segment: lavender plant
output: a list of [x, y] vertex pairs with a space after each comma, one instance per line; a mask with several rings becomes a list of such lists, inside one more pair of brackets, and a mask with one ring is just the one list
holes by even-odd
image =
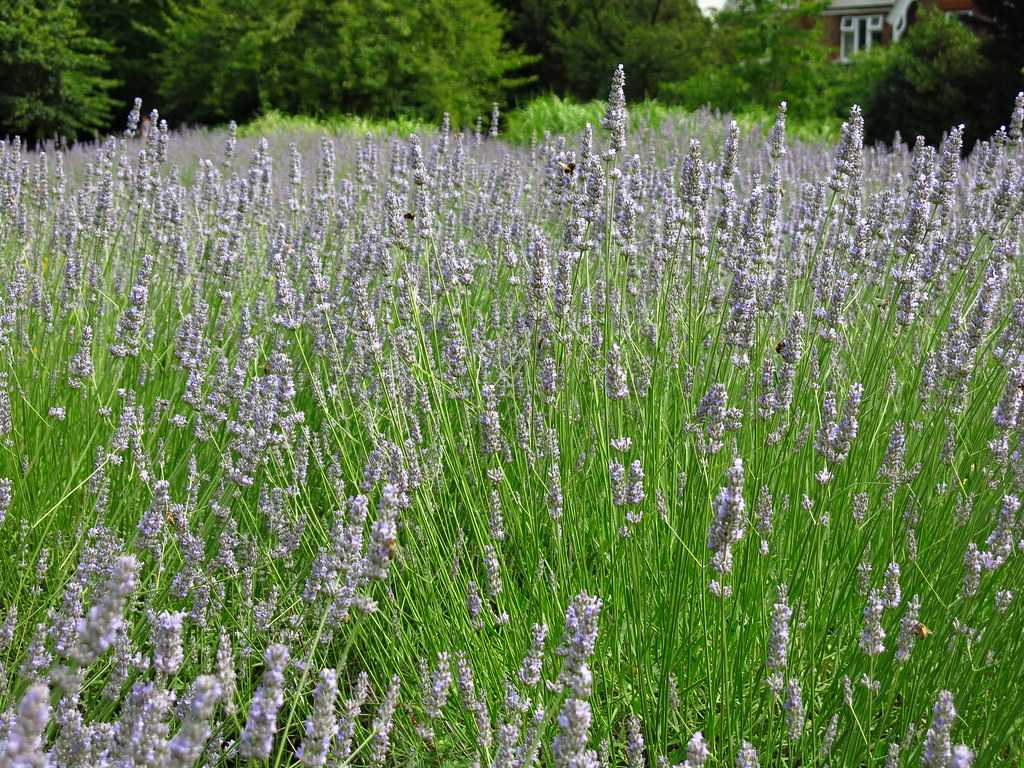
[[654, 129], [629, 114], [621, 66], [612, 74], [605, 120], [575, 136], [539, 136], [528, 149], [503, 143], [498, 108], [474, 132], [451, 125], [413, 136], [247, 135], [245, 129], [171, 133], [155, 111], [141, 134], [142, 103], [133, 104], [125, 133], [71, 148], [0, 143], [0, 766], [374, 766], [391, 765], [568, 766], [1019, 765], [1024, 758], [1020, 660], [1024, 652], [1024, 524], [1019, 501], [1024, 485], [1024, 173], [1019, 98], [1007, 131], [967, 148], [956, 125], [937, 149], [919, 140], [865, 148], [860, 110], [853, 108], [836, 147], [787, 138], [785, 104], [768, 132], [707, 112], [671, 117]]

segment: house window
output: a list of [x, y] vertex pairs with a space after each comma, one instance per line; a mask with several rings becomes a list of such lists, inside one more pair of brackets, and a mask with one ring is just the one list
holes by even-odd
[[860, 51], [870, 50], [873, 44], [879, 44], [881, 40], [883, 27], [883, 15], [858, 15], [856, 16], [842, 16], [840, 22], [841, 43], [840, 50], [840, 60], [849, 61], [850, 57]]

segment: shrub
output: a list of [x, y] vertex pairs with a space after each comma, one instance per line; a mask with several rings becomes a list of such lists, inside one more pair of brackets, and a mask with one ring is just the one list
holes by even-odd
[[873, 83], [863, 106], [869, 140], [891, 141], [897, 130], [910, 140], [919, 135], [935, 144], [950, 124], [966, 123], [965, 147], [970, 147], [979, 136], [974, 125], [975, 99], [985, 65], [978, 38], [961, 23], [937, 11], [924, 10], [904, 39], [892, 47]]

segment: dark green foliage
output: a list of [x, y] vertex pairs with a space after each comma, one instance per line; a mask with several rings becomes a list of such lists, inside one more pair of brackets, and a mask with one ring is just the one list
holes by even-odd
[[436, 120], [445, 110], [456, 120], [466, 121], [489, 110], [491, 101], [502, 99], [503, 90], [516, 82], [509, 77], [527, 59], [504, 45], [505, 16], [487, 0], [426, 0], [397, 2], [382, 0], [200, 0], [194, 4], [174, 6], [169, 18], [162, 57], [164, 106], [178, 119], [203, 122], [246, 118], [271, 109], [310, 115], [357, 113], [390, 117], [408, 114]]
[[789, 103], [790, 112], [796, 116], [827, 116], [832, 110], [831, 85], [837, 74], [820, 25], [820, 14], [823, 4], [818, 2], [784, 3], [779, 0], [742, 0], [719, 13], [714, 31], [712, 55], [706, 57], [701, 68], [685, 79], [666, 85], [663, 91], [666, 96], [693, 108], [706, 104], [725, 110], [742, 111], [752, 108], [773, 109], [783, 99]]
[[513, 42], [542, 57], [532, 70], [537, 76], [537, 91], [570, 95], [583, 99], [607, 97], [608, 75], [619, 63], [625, 65], [627, 98], [633, 101], [657, 96], [661, 83], [685, 77], [695, 69], [706, 52], [711, 22], [701, 14], [693, 0], [507, 0], [504, 4], [514, 17], [510, 34]]
[[245, 119], [256, 114], [260, 107], [260, 74], [265, 68], [264, 51], [284, 31], [270, 22], [282, 23], [271, 15], [271, 7], [282, 5], [265, 0], [205, 0], [194, 4], [172, 3], [160, 57], [161, 81], [160, 88], [163, 111], [182, 121], [201, 122], [224, 121], [229, 118]]
[[167, 10], [167, 0], [78, 0], [81, 17], [91, 36], [102, 40], [108, 44], [107, 61], [119, 82], [110, 92], [118, 105], [112, 120], [106, 127], [114, 131], [123, 127], [124, 116], [135, 97], [142, 97], [146, 109], [155, 106], [159, 107], [158, 90], [161, 74], [157, 66], [157, 56], [160, 50], [164, 22]]
[[[924, 136], [929, 143], [935, 144], [950, 126], [963, 123], [967, 126], [965, 148], [969, 148], [979, 135], [976, 122], [978, 93], [985, 73], [985, 64], [978, 37], [962, 23], [937, 11], [920, 12], [905, 38], [888, 50], [881, 70], [870, 87], [863, 104], [867, 138], [871, 140], [891, 141], [897, 130], [911, 143], [918, 134]], [[1012, 105], [1012, 99], [1002, 106], [1004, 116]]]
[[1012, 103], [1016, 94], [1024, 89], [1024, 3], [1019, 0], [975, 0], [980, 14], [987, 21], [981, 23], [982, 33], [981, 51], [986, 60], [986, 70], [979, 91], [976, 95], [980, 123], [975, 130], [978, 135], [986, 135], [1005, 122], [1007, 105]]
[[88, 33], [75, 4], [61, 0], [5, 0], [0, 16], [0, 136], [19, 134], [30, 140], [40, 140], [58, 135], [70, 139], [90, 134], [107, 124], [116, 104], [109, 94], [116, 82], [107, 76], [106, 58], [111, 48]]
[[839, 65], [822, 31], [821, 12], [829, 0], [736, 0], [712, 20], [700, 13], [694, 0], [7, 0], [0, 13], [0, 135], [18, 133], [34, 140], [59, 134], [71, 140], [118, 129], [135, 96], [175, 124], [244, 121], [268, 113], [336, 120], [344, 115], [436, 123], [445, 110], [462, 126], [489, 112], [492, 100], [509, 107], [545, 96], [534, 111], [606, 99], [610, 73], [619, 62], [625, 65], [627, 98], [632, 105], [646, 99], [689, 108], [705, 105], [751, 116], [772, 115], [779, 101], [787, 100], [791, 119], [829, 125], [857, 103], [864, 107], [869, 140], [890, 140], [897, 129], [909, 140], [921, 133], [933, 142], [953, 123], [967, 124], [965, 149], [1003, 123], [1016, 93], [1024, 88], [1024, 4], [1013, 0], [976, 0], [977, 14], [959, 21], [921, 10], [903, 41]]

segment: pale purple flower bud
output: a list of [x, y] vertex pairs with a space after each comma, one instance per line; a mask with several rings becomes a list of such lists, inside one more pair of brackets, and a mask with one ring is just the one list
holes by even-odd
[[885, 768], [899, 768], [900, 764], [899, 757], [901, 746], [900, 742], [894, 742], [889, 744], [889, 746], [886, 757]]
[[168, 768], [192, 768], [203, 754], [212, 731], [211, 719], [215, 708], [222, 695], [222, 689], [217, 677], [212, 675], [201, 675], [194, 681], [188, 695], [186, 709], [181, 728], [168, 744]]
[[135, 138], [141, 117], [142, 99], [135, 96], [132, 107], [127, 118], [126, 127], [124, 134], [126, 138]]
[[338, 728], [334, 754], [339, 761], [344, 761], [350, 756], [356, 723], [369, 692], [369, 677], [365, 671], [360, 673], [357, 679], [356, 688], [351, 698], [347, 700]]
[[711, 756], [704, 738], [702, 732], [698, 731], [690, 739], [687, 746], [687, 755], [686, 762], [689, 768], [704, 768], [704, 766]]
[[626, 372], [622, 364], [622, 354], [618, 344], [612, 344], [608, 354], [605, 379], [605, 388], [606, 394], [610, 399], [617, 400], [625, 399], [629, 394]]
[[869, 656], [877, 656], [885, 651], [884, 640], [886, 635], [881, 623], [885, 605], [880, 590], [872, 589], [868, 597], [868, 601], [864, 610], [864, 625], [860, 637], [859, 644], [862, 651]]
[[956, 718], [956, 712], [952, 692], [943, 689], [939, 694], [933, 709], [931, 724], [926, 734], [922, 756], [922, 765], [926, 768], [949, 768], [952, 752], [952, 746], [950, 740], [950, 733]]
[[708, 454], [715, 454], [724, 447], [724, 439], [726, 432], [738, 431], [742, 425], [743, 410], [728, 406], [728, 395], [725, 385], [718, 383], [713, 385], [699, 403], [694, 415], [694, 428], [697, 432], [698, 451]]
[[1017, 515], [1020, 508], [1020, 502], [1017, 496], [1011, 495], [1004, 495], [999, 519], [996, 526], [987, 539], [986, 544], [989, 549], [989, 560], [988, 569], [992, 570], [1004, 564], [1013, 551], [1014, 547], [1015, 532], [1018, 526]]
[[895, 653], [895, 659], [900, 663], [904, 663], [909, 659], [921, 627], [919, 616], [920, 610], [920, 601], [919, 596], [915, 594], [910, 601], [900, 623], [899, 633], [897, 639], [897, 649]]
[[467, 586], [467, 610], [469, 614], [471, 624], [473, 628], [478, 630], [483, 628], [482, 613], [482, 602], [479, 587], [475, 581], [470, 581]]
[[832, 464], [842, 463], [848, 455], [852, 442], [857, 437], [859, 409], [863, 390], [859, 383], [855, 383], [851, 386], [841, 419], [835, 421], [836, 413], [835, 394], [829, 390], [826, 394], [822, 409], [822, 423], [815, 442], [815, 449], [825, 457]]
[[635, 714], [631, 714], [627, 721], [627, 741], [626, 745], [627, 755], [627, 765], [631, 768], [645, 768], [646, 763], [645, 748], [645, 744], [640, 720]]
[[894, 482], [898, 482], [904, 477], [904, 463], [906, 447], [905, 442], [905, 429], [902, 421], [897, 421], [890, 433], [887, 451], [878, 472], [878, 476], [890, 479]]
[[548, 627], [544, 624], [535, 624], [532, 629], [532, 641], [530, 650], [524, 659], [519, 671], [519, 679], [526, 687], [534, 687], [540, 682], [545, 642], [548, 634]]
[[886, 608], [897, 608], [900, 604], [902, 596], [899, 579], [900, 579], [900, 569], [899, 564], [895, 562], [891, 562], [886, 569], [885, 580], [883, 586], [882, 598]]
[[226, 713], [232, 716], [237, 710], [237, 706], [234, 700], [236, 689], [236, 675], [231, 640], [226, 630], [222, 629], [220, 635], [216, 659], [217, 663], [217, 674]]
[[450, 655], [446, 652], [439, 652], [437, 659], [437, 665], [429, 681], [429, 686], [424, 689], [423, 707], [428, 717], [433, 718], [440, 718], [447, 700], [452, 681], [450, 666]]
[[154, 659], [154, 667], [158, 673], [167, 676], [174, 676], [179, 670], [184, 658], [182, 635], [184, 613], [164, 611], [152, 618], [151, 643], [153, 647]]
[[708, 548], [712, 551], [711, 565], [715, 571], [722, 574], [731, 572], [732, 562], [731, 547], [743, 538], [746, 526], [746, 509], [743, 494], [744, 471], [742, 459], [736, 457], [727, 474], [727, 485], [722, 487], [714, 503], [715, 517], [709, 529], [707, 543]]
[[491, 455], [501, 452], [503, 444], [497, 401], [497, 393], [494, 384], [485, 384], [481, 389], [481, 393], [484, 404], [484, 409], [480, 416], [480, 421], [482, 432], [482, 450], [485, 455]]
[[0, 526], [4, 521], [12, 500], [12, 482], [8, 477], [0, 478]]
[[244, 728], [239, 738], [238, 752], [241, 757], [256, 760], [266, 760], [270, 755], [276, 730], [277, 714], [284, 702], [285, 673], [289, 660], [289, 650], [282, 643], [269, 646], [264, 655], [265, 667], [260, 684], [253, 696]]
[[37, 683], [29, 687], [21, 698], [14, 721], [11, 725], [5, 742], [0, 742], [0, 765], [16, 768], [46, 768], [50, 763], [45, 749], [44, 734], [50, 718], [49, 689], [45, 683]]
[[740, 751], [737, 756], [735, 763], [735, 768], [760, 768], [757, 752], [755, 748], [749, 742], [744, 740]]
[[565, 703], [558, 717], [558, 732], [552, 743], [552, 753], [556, 768], [598, 768], [599, 763], [595, 751], [586, 749], [592, 718], [591, 708], [587, 700], [576, 698], [568, 698]]
[[623, 65], [619, 64], [613, 74], [605, 116], [602, 122], [603, 127], [609, 132], [610, 148], [616, 152], [622, 152], [626, 146], [626, 133], [628, 117], [624, 92], [625, 78]]
[[550, 516], [556, 522], [560, 520], [563, 512], [564, 500], [562, 492], [560, 468], [557, 460], [553, 460], [549, 466], [548, 470], [547, 493], [546, 497]]
[[995, 594], [995, 611], [1000, 614], [1005, 614], [1008, 610], [1014, 598], [1014, 592], [1011, 590], [998, 590]]
[[503, 587], [499, 562], [496, 548], [489, 544], [485, 546], [484, 559], [488, 577], [488, 586], [489, 592], [492, 598], [496, 598], [502, 593]]
[[788, 604], [787, 597], [787, 589], [786, 585], [779, 585], [777, 599], [773, 606], [771, 620], [771, 632], [768, 645], [767, 664], [768, 669], [779, 673], [786, 668], [790, 634], [790, 621], [792, 617], [792, 610]]
[[611, 448], [621, 453], [627, 452], [632, 447], [632, 439], [627, 436], [617, 438], [613, 438], [610, 442]]
[[397, 513], [399, 490], [394, 484], [388, 484], [383, 490], [382, 497], [378, 506], [378, 516], [371, 527], [366, 566], [368, 576], [373, 579], [383, 580], [388, 578], [391, 562], [394, 558], [397, 547]]
[[304, 737], [296, 753], [301, 764], [314, 768], [319, 768], [325, 765], [331, 743], [337, 733], [338, 725], [335, 713], [335, 706], [338, 693], [337, 676], [335, 670], [327, 668], [320, 671], [320, 678], [313, 694], [313, 711], [311, 717], [304, 722]]
[[962, 593], [965, 598], [969, 598], [974, 596], [978, 593], [983, 565], [982, 554], [976, 544], [974, 542], [969, 543], [964, 556], [964, 573], [962, 589]]
[[805, 713], [801, 689], [799, 683], [794, 677], [788, 681], [787, 697], [783, 705], [786, 713], [787, 732], [791, 741], [797, 741], [803, 732], [805, 721]]
[[489, 516], [488, 520], [490, 535], [496, 541], [504, 541], [506, 537], [501, 497], [500, 494], [496, 488], [492, 488], [489, 495]]
[[729, 122], [728, 131], [722, 150], [722, 157], [720, 163], [720, 171], [722, 180], [728, 182], [736, 174], [739, 139], [739, 128], [736, 121], [733, 120]]
[[823, 736], [821, 748], [821, 755], [823, 759], [827, 759], [830, 754], [838, 732], [839, 715], [836, 712], [832, 717]]
[[400, 678], [396, 675], [392, 675], [385, 697], [379, 706], [373, 721], [372, 728], [373, 734], [369, 758], [372, 766], [383, 766], [390, 747], [390, 735], [399, 698], [400, 688]]
[[600, 599], [580, 592], [573, 600], [567, 609], [564, 629], [561, 642], [555, 653], [564, 658], [563, 667], [559, 677], [560, 682], [568, 684], [574, 695], [582, 698], [590, 695], [591, 676], [587, 663], [595, 648], [598, 631], [598, 622], [602, 603]]
[[948, 211], [953, 209], [955, 192], [958, 179], [963, 141], [964, 125], [959, 125], [952, 128], [942, 142], [937, 184], [932, 202]]
[[557, 394], [558, 380], [556, 362], [553, 357], [547, 356], [541, 363], [539, 374], [539, 383], [541, 391], [548, 402], [553, 402]]
[[965, 745], [961, 744], [954, 747], [953, 748], [949, 764], [949, 768], [971, 768], [974, 758], [974, 753]]
[[761, 538], [761, 550], [762, 554], [768, 554], [768, 543], [773, 531], [773, 500], [769, 489], [767, 485], [763, 485], [758, 500], [755, 516], [755, 527]]
[[769, 155], [771, 159], [777, 162], [786, 152], [785, 142], [786, 122], [787, 103], [783, 100], [778, 107], [776, 119], [769, 137]]
[[[637, 505], [643, 502], [645, 498], [644, 483], [644, 472], [641, 462], [637, 459], [631, 463], [629, 474], [628, 503], [633, 505]], [[638, 519], [631, 522], [639, 522]]]
[[495, 101], [492, 105], [491, 119], [488, 136], [492, 139], [496, 139], [499, 135], [500, 115], [499, 104]]
[[99, 592], [100, 598], [91, 608], [87, 616], [80, 624], [77, 643], [71, 654], [71, 658], [86, 667], [105, 653], [113, 644], [124, 621], [124, 612], [128, 599], [136, 587], [140, 564], [134, 556], [124, 555], [115, 560], [103, 589]]

